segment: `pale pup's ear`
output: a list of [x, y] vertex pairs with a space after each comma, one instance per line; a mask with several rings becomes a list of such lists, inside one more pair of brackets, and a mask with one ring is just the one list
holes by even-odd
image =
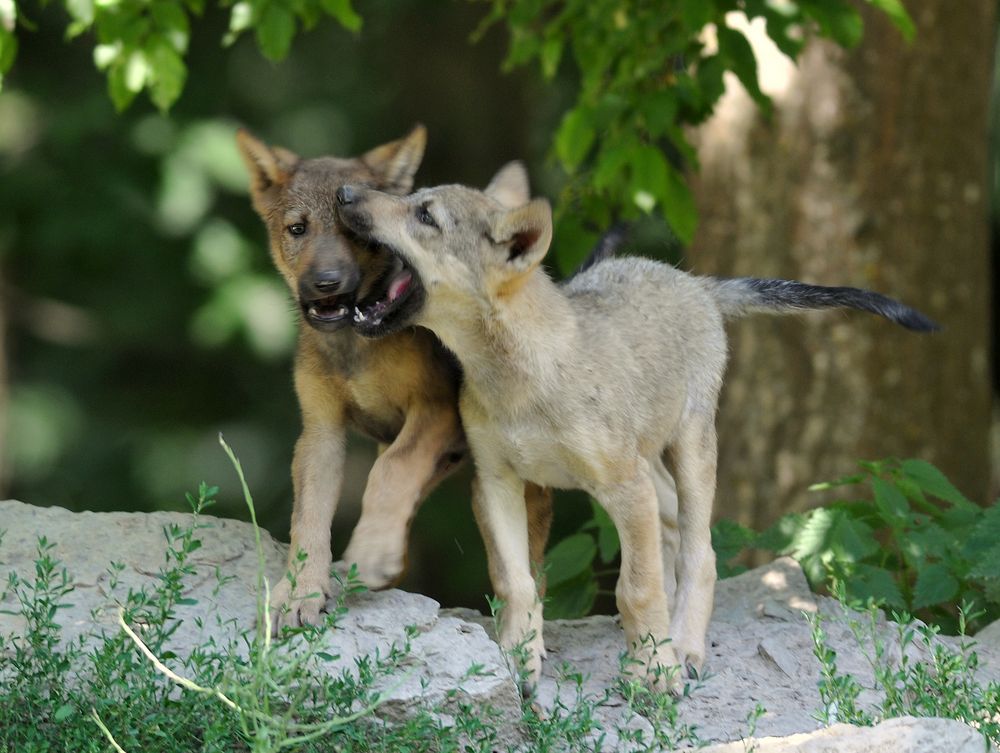
[[492, 225], [491, 239], [495, 245], [505, 250], [505, 262], [511, 270], [518, 272], [527, 272], [537, 266], [546, 254], [552, 240], [552, 214], [549, 202], [545, 199], [535, 199], [521, 207], [496, 213]]
[[422, 160], [426, 146], [427, 134], [424, 126], [417, 123], [408, 135], [401, 139], [384, 144], [369, 151], [361, 156], [361, 160], [378, 176], [380, 189], [393, 193], [405, 194], [411, 191], [415, 174]]
[[281, 147], [273, 147], [256, 138], [246, 130], [241, 128], [237, 132], [237, 146], [250, 175], [250, 185], [253, 202], [259, 212], [266, 212], [271, 202], [270, 193], [274, 188], [282, 186], [287, 183], [300, 159], [295, 153]]
[[519, 161], [513, 161], [504, 165], [494, 176], [484, 191], [485, 194], [507, 208], [511, 209], [525, 205], [530, 199], [530, 190], [528, 174], [524, 164]]

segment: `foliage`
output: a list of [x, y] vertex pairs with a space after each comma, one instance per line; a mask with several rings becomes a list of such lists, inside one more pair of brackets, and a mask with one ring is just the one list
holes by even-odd
[[[973, 628], [1000, 617], [1000, 503], [983, 509], [964, 497], [937, 468], [923, 460], [860, 462], [862, 473], [811, 487], [815, 490], [841, 489], [864, 484], [870, 491], [870, 497], [842, 499], [804, 513], [790, 513], [761, 533], [724, 519], [711, 528], [719, 578], [727, 578], [747, 570], [737, 557], [750, 548], [793, 557], [801, 564], [813, 590], [842, 587], [846, 600], [863, 603], [870, 598], [887, 607], [917, 615], [952, 633], [959, 627], [960, 604], [968, 604], [975, 616]], [[595, 502], [592, 517], [579, 531], [556, 544], [547, 555], [547, 590], [546, 617], [578, 617], [587, 614], [593, 606], [601, 578], [614, 577], [619, 545], [612, 522]], [[609, 567], [594, 569], [598, 561]]]
[[[96, 42], [93, 52], [94, 64], [107, 74], [109, 94], [119, 111], [128, 106], [137, 94], [145, 90], [158, 108], [164, 112], [178, 99], [185, 85], [188, 69], [185, 59], [190, 39], [192, 18], [201, 16], [205, 10], [205, 0], [96, 0], [64, 0], [63, 4], [70, 20], [66, 28], [66, 37], [70, 39], [90, 33]], [[363, 22], [348, 0], [220, 0], [220, 6], [229, 9], [229, 30], [222, 42], [229, 45], [243, 32], [254, 30], [259, 50], [271, 60], [280, 60], [287, 55], [298, 23], [308, 30], [327, 14], [347, 29], [357, 32]], [[16, 59], [18, 41], [14, 31], [17, 26], [32, 28], [25, 14], [23, 0], [0, 0], [0, 85]]]
[[895, 633], [888, 641], [883, 634], [881, 611], [870, 604], [862, 613], [846, 610], [838, 619], [846, 622], [854, 639], [871, 667], [879, 700], [875, 708], [862, 708], [858, 701], [863, 689], [857, 678], [839, 672], [836, 663], [836, 653], [829, 644], [829, 637], [823, 626], [825, 618], [819, 613], [807, 615], [811, 625], [815, 655], [821, 666], [819, 689], [822, 705], [816, 718], [824, 724], [843, 722], [858, 725], [873, 725], [889, 718], [905, 716], [949, 718], [965, 722], [976, 728], [995, 746], [1000, 744], [1000, 721], [995, 713], [1000, 706], [1000, 683], [993, 681], [983, 684], [976, 676], [979, 664], [978, 655], [972, 648], [973, 643], [964, 639], [966, 619], [970, 614], [964, 607], [959, 612], [959, 633], [963, 637], [956, 649], [940, 639], [938, 628], [910, 621], [906, 616], [896, 616]]
[[595, 564], [613, 565], [619, 553], [620, 544], [614, 524], [600, 505], [591, 499], [592, 517], [586, 521], [578, 532], [563, 539], [553, 546], [546, 555], [545, 567], [546, 595], [544, 610], [546, 619], [572, 618], [588, 614], [591, 610], [599, 591], [598, 579], [600, 575], [616, 573], [614, 569], [602, 571], [595, 570]]
[[842, 489], [864, 484], [870, 494], [842, 499], [807, 512], [786, 515], [758, 536], [742, 529], [727, 537], [742, 537], [744, 545], [791, 556], [798, 560], [814, 590], [842, 583], [847, 600], [863, 602], [870, 598], [889, 608], [915, 614], [953, 634], [960, 624], [959, 604], [968, 604], [977, 617], [975, 626], [1000, 617], [1000, 504], [981, 509], [960, 493], [937, 468], [923, 460], [860, 462], [863, 473], [812, 487], [817, 490]]
[[[697, 219], [693, 199], [684, 177], [685, 168], [696, 166], [696, 155], [683, 128], [705, 121], [724, 92], [724, 75], [731, 71], [767, 114], [771, 103], [759, 86], [755, 54], [746, 36], [726, 15], [741, 10], [751, 21], [763, 19], [768, 35], [781, 51], [795, 60], [812, 29], [848, 48], [861, 40], [862, 19], [855, 5], [845, 0], [801, 0], [781, 2], [758, 0], [679, 0], [669, 3], [628, 0], [490, 0], [491, 10], [481, 29], [503, 20], [510, 30], [510, 45], [505, 64], [509, 68], [537, 61], [545, 80], [553, 80], [565, 58], [571, 57], [580, 85], [574, 105], [564, 115], [554, 139], [554, 154], [572, 179], [559, 202], [563, 222], [574, 222], [570, 214], [590, 218], [600, 227], [659, 208], [682, 243], [692, 240]], [[888, 15], [908, 39], [915, 29], [900, 0], [867, 0]]]
[[[141, 636], [133, 629], [66, 642], [56, 616], [74, 590], [65, 569], [53, 558], [53, 545], [42, 538], [38, 543], [35, 578], [28, 581], [12, 574], [0, 601], [11, 595], [25, 624], [24, 635], [0, 636], [0, 753], [58, 751], [93, 753], [109, 749], [162, 753], [184, 750], [263, 753], [286, 749], [319, 753], [332, 747], [344, 751], [400, 750], [481, 753], [515, 750], [502, 727], [510, 722], [492, 708], [471, 702], [459, 682], [438, 705], [430, 705], [403, 722], [391, 723], [371, 717], [387, 689], [395, 686], [408, 662], [415, 629], [383, 655], [361, 657], [352, 670], [332, 674], [320, 661], [335, 658], [323, 652], [323, 633], [334, 630], [347, 614], [346, 598], [362, 589], [353, 575], [341, 580], [338, 599], [320, 628], [286, 629], [274, 640], [267, 631], [243, 631], [225, 641], [210, 637], [184, 657], [171, 651], [171, 638], [182, 624], [184, 608], [194, 603], [183, 596], [187, 579], [196, 575], [190, 558], [199, 548], [200, 513], [211, 504], [218, 489], [202, 484], [196, 497], [188, 495], [193, 514], [188, 525], [166, 527], [167, 553], [152, 589], [129, 589], [120, 602], [122, 626], [141, 625]], [[536, 751], [603, 750], [606, 732], [595, 714], [606, 706], [619, 706], [623, 695], [630, 711], [648, 719], [647, 731], [627, 723], [613, 730], [629, 750], [650, 752], [681, 743], [700, 744], [694, 729], [680, 723], [676, 699], [624, 679], [600, 693], [584, 691], [585, 676], [565, 665], [560, 672], [553, 705], [543, 711], [527, 699], [522, 706], [521, 729]], [[268, 619], [260, 533], [258, 537], [258, 620]], [[226, 445], [254, 519], [253, 503], [238, 461]], [[121, 564], [110, 567], [110, 591], [118, 592]], [[472, 665], [464, 679], [481, 675], [482, 666]], [[220, 624], [218, 634], [232, 633]]]

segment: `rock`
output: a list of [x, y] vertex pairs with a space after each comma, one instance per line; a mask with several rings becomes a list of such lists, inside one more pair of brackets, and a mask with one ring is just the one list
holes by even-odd
[[839, 724], [812, 733], [798, 734], [782, 738], [755, 738], [702, 748], [702, 753], [820, 753], [944, 753], [983, 753], [989, 749], [983, 736], [977, 731], [963, 723], [947, 719], [902, 717], [888, 720], [870, 728]]
[[[403, 642], [408, 626], [417, 630], [402, 681], [390, 680], [388, 700], [376, 712], [386, 719], [402, 719], [418, 707], [442, 702], [447, 692], [461, 684], [468, 699], [512, 719], [520, 716], [520, 700], [502, 652], [478, 624], [440, 615], [438, 602], [420, 595], [394, 590], [350, 596], [347, 603], [349, 610], [337, 629], [326, 634], [323, 651], [338, 658], [329, 662], [330, 670], [354, 669], [356, 660]], [[54, 547], [52, 553], [68, 571], [76, 589], [67, 599], [73, 607], [56, 612], [65, 640], [118, 630], [115, 597], [122, 598], [129, 588], [151, 586], [164, 560], [167, 547], [164, 528], [190, 525], [191, 515], [171, 513], [73, 513], [61, 508], [40, 508], [13, 501], [0, 501], [0, 529], [5, 531], [0, 547], [0, 584], [5, 584], [11, 569], [22, 579], [33, 579], [38, 538], [43, 535]], [[256, 624], [255, 586], [259, 564], [251, 525], [202, 515], [197, 537], [203, 544], [191, 556], [197, 572], [186, 580], [184, 597], [197, 602], [175, 609], [183, 624], [171, 640], [170, 649], [181, 656], [211, 635], [221, 642]], [[287, 548], [262, 533], [265, 567], [272, 584], [284, 574]], [[0, 613], [0, 635], [23, 631], [20, 617]], [[123, 564], [115, 590], [111, 589], [110, 559]], [[483, 667], [474, 678], [464, 677], [473, 663]], [[9, 609], [14, 601], [9, 593], [0, 609]], [[202, 617], [205, 627], [198, 627], [195, 617]]]
[[[865, 688], [859, 704], [869, 707], [877, 700], [871, 666], [843, 619], [859, 619], [833, 600], [813, 596], [796, 561], [784, 558], [717, 584], [704, 676], [680, 703], [668, 730], [675, 747], [696, 742], [738, 742], [709, 749], [721, 753], [755, 751], [907, 751], [942, 750], [961, 753], [983, 739], [959, 723], [936, 720], [892, 720], [865, 731], [842, 725], [817, 732], [819, 664], [814, 658], [811, 629], [803, 614], [820, 614], [840, 671], [852, 674]], [[520, 700], [506, 661], [492, 637], [494, 619], [467, 609], [441, 610], [436, 602], [420, 595], [393, 590], [350, 596], [340, 626], [323, 637], [330, 671], [352, 670], [357, 659], [402, 643], [409, 627], [415, 631], [403, 676], [388, 684], [389, 700], [376, 712], [385, 719], [398, 720], [441, 703], [459, 683], [475, 708], [492, 707], [505, 722], [502, 744], [522, 741], [515, 722], [521, 715]], [[190, 515], [167, 513], [81, 513], [0, 501], [0, 584], [5, 584], [9, 570], [33, 580], [38, 536], [45, 536], [75, 583], [71, 608], [56, 613], [67, 639], [118, 630], [114, 601], [129, 589], [151, 585], [166, 556], [165, 528], [189, 526]], [[577, 707], [581, 698], [592, 702], [594, 719], [604, 737], [603, 750], [634, 750], [633, 738], [652, 735], [651, 721], [631, 709], [615, 688], [625, 643], [617, 618], [597, 615], [586, 619], [549, 621], [544, 627], [548, 656], [536, 700], [545, 713], [558, 714]], [[222, 640], [252, 628], [255, 621], [258, 560], [252, 528], [247, 523], [204, 516], [197, 534], [203, 545], [191, 555], [196, 572], [186, 580], [184, 596], [197, 602], [176, 608], [183, 625], [171, 639], [170, 649], [181, 656], [211, 635]], [[265, 570], [273, 584], [283, 574], [286, 548], [263, 533]], [[889, 651], [899, 653], [895, 625], [882, 618], [874, 626]], [[0, 634], [18, 634], [25, 627], [18, 616], [0, 614]], [[988, 650], [981, 665], [985, 680], [1000, 678], [1000, 664]], [[766, 709], [756, 722], [757, 740], [742, 742], [758, 704]], [[113, 589], [109, 560], [122, 563], [117, 586]], [[483, 667], [481, 674], [466, 677], [473, 664]], [[0, 610], [12, 607], [10, 594]], [[937, 747], [919, 747], [932, 740]]]

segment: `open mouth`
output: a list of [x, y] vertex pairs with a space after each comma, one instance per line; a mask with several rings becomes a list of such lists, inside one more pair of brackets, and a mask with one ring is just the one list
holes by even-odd
[[302, 310], [306, 321], [315, 328], [322, 331], [334, 330], [350, 323], [353, 309], [353, 295], [335, 295], [326, 297], [301, 301]]
[[356, 331], [363, 335], [370, 336], [382, 335], [408, 325], [407, 319], [414, 309], [419, 308], [419, 300], [422, 295], [422, 286], [416, 273], [394, 249], [378, 244], [377, 251], [388, 255], [390, 260], [384, 273], [365, 296], [353, 305], [353, 324]]

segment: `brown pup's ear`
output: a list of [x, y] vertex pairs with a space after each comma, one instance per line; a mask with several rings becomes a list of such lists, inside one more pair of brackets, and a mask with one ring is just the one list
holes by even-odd
[[540, 263], [547, 252], [552, 238], [552, 214], [549, 202], [545, 199], [535, 199], [521, 207], [497, 213], [493, 221], [491, 239], [495, 245], [504, 251], [504, 262], [509, 270], [517, 274], [529, 272]]
[[408, 135], [401, 139], [384, 144], [367, 152], [359, 158], [377, 175], [379, 183], [378, 187], [390, 193], [403, 194], [409, 193], [412, 189], [414, 176], [422, 160], [426, 145], [427, 134], [424, 126], [417, 123]]
[[296, 154], [282, 147], [272, 147], [259, 140], [242, 127], [237, 133], [237, 144], [242, 158], [247, 167], [251, 181], [250, 186], [253, 203], [259, 213], [266, 215], [274, 199], [274, 191], [287, 183], [300, 159]]
[[494, 176], [484, 191], [485, 194], [507, 208], [511, 209], [525, 205], [530, 199], [530, 190], [528, 174], [524, 165], [519, 161], [512, 161], [503, 166]]

